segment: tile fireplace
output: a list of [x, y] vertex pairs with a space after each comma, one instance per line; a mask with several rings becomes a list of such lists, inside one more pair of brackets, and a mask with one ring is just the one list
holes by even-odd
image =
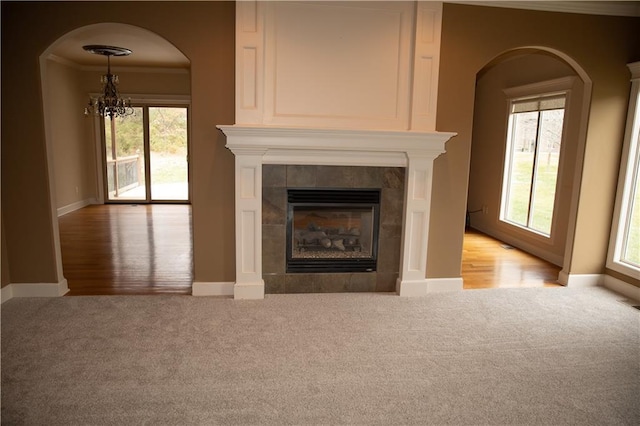
[[[285, 165], [264, 164], [262, 168], [262, 274], [265, 284], [265, 293], [338, 292], [394, 292], [399, 274], [403, 213], [405, 169], [400, 167]], [[298, 210], [297, 226], [292, 223], [292, 214]]]

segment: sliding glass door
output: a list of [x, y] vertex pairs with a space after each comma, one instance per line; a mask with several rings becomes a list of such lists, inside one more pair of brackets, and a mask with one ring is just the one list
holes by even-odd
[[134, 108], [134, 115], [114, 119], [104, 118], [105, 138], [105, 164], [107, 199], [111, 202], [185, 202], [189, 201], [188, 170], [188, 111], [187, 107], [142, 106]]
[[148, 107], [149, 131], [151, 195], [151, 200], [188, 200], [188, 190], [187, 109], [172, 107]]

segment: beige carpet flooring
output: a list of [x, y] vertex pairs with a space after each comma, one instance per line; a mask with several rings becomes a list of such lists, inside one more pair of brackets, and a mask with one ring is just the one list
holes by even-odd
[[182, 296], [113, 296], [13, 299], [2, 305], [2, 425], [176, 425], [247, 424], [488, 425], [640, 425], [640, 312], [604, 289], [532, 288], [461, 291], [420, 298], [402, 298], [388, 294], [331, 294], [269, 295], [262, 302]]

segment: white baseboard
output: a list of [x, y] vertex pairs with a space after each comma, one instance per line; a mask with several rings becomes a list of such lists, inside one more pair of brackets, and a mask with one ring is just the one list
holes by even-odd
[[0, 303], [4, 303], [9, 300], [13, 298], [12, 284], [10, 284], [0, 289]]
[[234, 296], [234, 282], [193, 282], [192, 287], [192, 296]]
[[1, 289], [1, 304], [15, 297], [59, 297], [65, 295], [69, 290], [66, 279], [58, 283], [16, 283], [7, 285]]
[[458, 291], [463, 289], [463, 280], [460, 276], [459, 278], [426, 278], [427, 286], [427, 293], [445, 292]]
[[396, 287], [397, 294], [402, 297], [416, 297], [425, 296], [430, 293], [447, 292], [462, 290], [463, 288], [463, 282], [462, 278], [428, 278], [421, 280], [406, 281], [397, 280]]
[[623, 295], [633, 300], [640, 301], [640, 288], [616, 278], [608, 275], [604, 275], [603, 286], [615, 292]]
[[260, 280], [259, 282], [253, 283], [236, 283], [234, 287], [234, 299], [264, 299], [265, 288], [264, 281]]
[[97, 204], [97, 201], [94, 197], [89, 199], [81, 200], [59, 208], [57, 209], [57, 213], [58, 217], [62, 216], [71, 212], [75, 211], [92, 204]]
[[558, 278], [558, 283], [570, 287], [585, 287], [602, 286], [604, 279], [604, 274], [568, 274], [564, 271], [560, 271]]

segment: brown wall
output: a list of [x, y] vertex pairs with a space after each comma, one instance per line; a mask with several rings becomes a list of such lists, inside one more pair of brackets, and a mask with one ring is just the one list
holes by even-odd
[[[233, 156], [224, 146], [224, 139], [214, 125], [234, 123], [234, 3], [217, 2], [2, 2], [2, 210], [6, 248], [2, 253], [4, 263], [8, 263], [11, 282], [56, 282], [52, 208], [49, 193], [38, 58], [54, 41], [77, 27], [103, 22], [118, 22], [139, 26], [159, 34], [180, 49], [191, 60], [193, 213], [195, 282], [234, 281]], [[602, 273], [611, 219], [629, 88], [629, 74], [625, 64], [640, 59], [639, 19], [542, 12], [450, 4], [444, 4], [437, 130], [458, 132], [458, 136], [447, 143], [447, 153], [436, 160], [427, 275], [431, 277], [459, 277], [468, 184], [476, 74], [495, 57], [508, 50], [525, 46], [543, 46], [563, 52], [580, 64], [594, 83], [577, 226], [571, 257], [571, 273]]]
[[629, 89], [629, 73], [625, 64], [640, 59], [640, 40], [637, 30], [640, 26], [639, 18], [615, 17], [543, 12], [451, 4], [445, 3], [443, 13], [442, 38], [438, 100], [437, 131], [456, 131], [459, 135], [447, 143], [447, 153], [435, 161], [432, 205], [440, 207], [432, 211], [429, 247], [433, 247], [429, 254], [427, 276], [432, 277], [459, 276], [470, 160], [476, 75], [485, 65], [504, 52], [516, 48], [540, 46], [562, 52], [577, 62], [593, 81], [592, 104], [589, 121], [583, 173], [586, 177], [581, 184], [576, 234], [569, 273], [578, 274], [603, 273], [605, 261]]
[[[5, 227], [3, 235], [7, 249], [1, 254], [8, 264], [11, 283], [39, 282], [44, 283], [58, 282], [54, 251], [53, 221], [49, 188], [43, 120], [42, 99], [38, 58], [55, 41], [70, 31], [83, 26], [103, 22], [120, 22], [145, 28], [165, 38], [183, 52], [191, 60], [192, 129], [192, 144], [194, 257], [195, 281], [234, 281], [233, 156], [224, 146], [225, 141], [215, 124], [234, 124], [234, 67], [235, 5], [229, 2], [28, 2], [2, 2], [2, 211]], [[25, 28], [37, 29], [25, 37]]]
[[50, 118], [49, 122], [54, 172], [56, 207], [59, 208], [80, 201], [96, 197], [95, 152], [90, 124], [82, 114], [87, 99], [86, 92], [79, 84], [82, 72], [77, 69], [49, 59], [46, 63], [46, 85], [48, 92], [45, 101], [45, 108]]

